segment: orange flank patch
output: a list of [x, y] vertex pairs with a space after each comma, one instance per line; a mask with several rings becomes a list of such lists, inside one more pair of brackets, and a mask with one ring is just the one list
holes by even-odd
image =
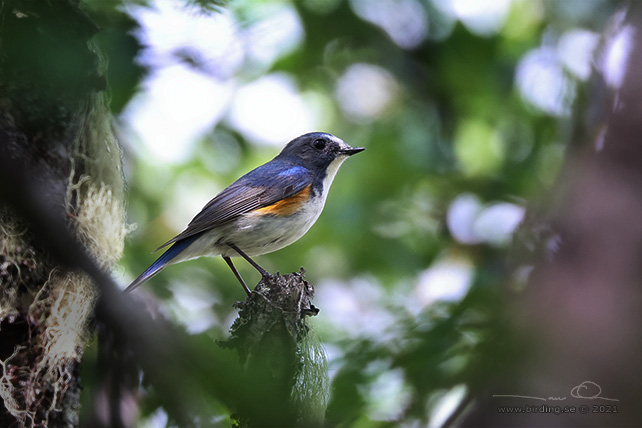
[[309, 185], [297, 194], [281, 200], [271, 205], [255, 210], [261, 214], [270, 214], [280, 216], [288, 216], [293, 214], [298, 211], [302, 204], [308, 200], [310, 193], [311, 185]]

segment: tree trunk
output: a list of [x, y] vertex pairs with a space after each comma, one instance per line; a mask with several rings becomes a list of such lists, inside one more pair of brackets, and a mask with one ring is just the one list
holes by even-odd
[[573, 150], [556, 188], [556, 204], [551, 211], [552, 225], [559, 235], [558, 248], [549, 261], [541, 261], [536, 267], [526, 290], [507, 310], [507, 335], [529, 345], [515, 367], [508, 369], [486, 390], [479, 394], [476, 409], [462, 422], [462, 426], [638, 426], [642, 420], [640, 368], [642, 357], [642, 271], [641, 267], [642, 253], [642, 86], [642, 4], [635, 2], [625, 12], [617, 15], [605, 37], [587, 104], [579, 114]]
[[[78, 427], [79, 387], [79, 363], [88, 334], [88, 324], [93, 314], [96, 292], [91, 280], [82, 272], [58, 265], [56, 254], [49, 253], [42, 244], [44, 238], [7, 203], [9, 194], [15, 200], [29, 198], [30, 193], [23, 190], [20, 177], [26, 177], [37, 190], [38, 196], [67, 220], [69, 230], [103, 269], [109, 270], [122, 254], [125, 233], [121, 153], [112, 129], [111, 115], [107, 107], [105, 93], [104, 60], [90, 39], [98, 29], [74, 0], [28, 1], [3, 0], [0, 8], [0, 154], [3, 158], [1, 192], [4, 197], [0, 209], [0, 355], [1, 369], [0, 396], [4, 403], [0, 416], [0, 426]], [[12, 175], [10, 171], [19, 171], [21, 175]]]

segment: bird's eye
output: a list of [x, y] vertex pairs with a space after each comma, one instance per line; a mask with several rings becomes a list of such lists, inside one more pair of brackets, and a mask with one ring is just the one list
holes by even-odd
[[313, 143], [313, 147], [319, 150], [323, 150], [324, 149], [326, 145], [326, 141], [322, 139], [316, 139]]

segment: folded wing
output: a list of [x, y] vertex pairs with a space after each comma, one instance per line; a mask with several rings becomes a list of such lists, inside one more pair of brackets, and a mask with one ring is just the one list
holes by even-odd
[[304, 167], [274, 162], [259, 167], [240, 178], [207, 203], [200, 213], [195, 216], [184, 231], [159, 247], [160, 249], [176, 242], [229, 222], [246, 213], [269, 206], [295, 195], [311, 185], [313, 177], [310, 171]]

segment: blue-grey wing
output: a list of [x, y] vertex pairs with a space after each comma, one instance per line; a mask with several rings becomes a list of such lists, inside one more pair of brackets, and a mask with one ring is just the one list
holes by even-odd
[[216, 227], [233, 220], [244, 214], [273, 204], [281, 200], [295, 195], [303, 190], [311, 184], [313, 177], [311, 172], [304, 167], [283, 163], [276, 161], [272, 161], [259, 167], [238, 179], [206, 204], [199, 214], [195, 216], [184, 231], [158, 248], [159, 249], [178, 241]]

